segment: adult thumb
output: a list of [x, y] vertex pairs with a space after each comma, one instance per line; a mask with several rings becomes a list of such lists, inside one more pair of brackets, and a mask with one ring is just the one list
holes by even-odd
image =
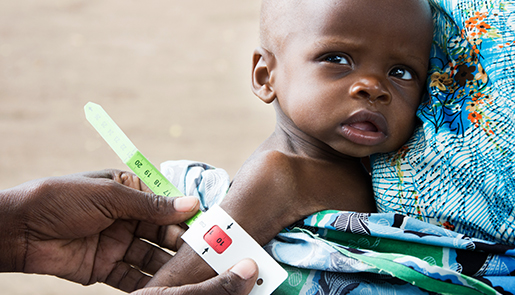
[[232, 295], [245, 295], [249, 294], [255, 284], [258, 274], [258, 268], [256, 263], [250, 259], [244, 259], [227, 271], [211, 279], [201, 283], [176, 287], [154, 287], [141, 289], [130, 294], [131, 295], [202, 295], [209, 294]]
[[158, 225], [163, 225], [178, 224], [183, 222], [194, 216], [199, 209], [199, 200], [194, 197], [167, 197], [139, 191], [128, 188], [126, 192], [122, 194], [123, 198], [111, 198], [112, 203], [120, 199], [120, 203], [112, 204], [118, 214], [117, 218], [122, 219], [131, 219], [144, 221]]
[[177, 224], [185, 221], [194, 215], [199, 209], [199, 201], [194, 197], [165, 197], [142, 191], [139, 179], [131, 173], [117, 170], [106, 170], [98, 172], [83, 174], [89, 179], [99, 185], [102, 193], [95, 194], [95, 198], [98, 205], [103, 207], [111, 214], [113, 219], [131, 219], [144, 221], [158, 225], [164, 225]]

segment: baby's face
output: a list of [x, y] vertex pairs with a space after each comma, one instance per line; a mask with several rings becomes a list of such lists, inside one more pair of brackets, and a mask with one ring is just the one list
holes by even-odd
[[275, 50], [276, 67], [271, 77], [281, 109], [302, 132], [327, 144], [337, 151], [350, 156], [360, 157], [379, 152], [388, 152], [399, 148], [411, 136], [415, 122], [415, 112], [420, 102], [426, 77], [432, 33], [432, 24], [429, 11], [416, 0], [301, 0], [291, 17], [285, 17], [289, 32], [280, 38], [275, 38]]

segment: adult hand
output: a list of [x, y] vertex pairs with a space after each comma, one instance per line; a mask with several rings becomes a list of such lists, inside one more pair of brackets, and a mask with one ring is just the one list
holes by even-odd
[[130, 294], [133, 295], [202, 295], [207, 294], [240, 295], [245, 295], [249, 293], [254, 285], [258, 275], [258, 269], [256, 263], [249, 259], [244, 259], [229, 270], [224, 273], [204, 282], [196, 284], [192, 284], [178, 287], [155, 287], [142, 289]]
[[195, 214], [198, 209], [198, 201], [192, 197], [170, 198], [153, 195], [139, 179], [131, 173], [112, 170], [79, 174], [37, 180], [0, 192], [0, 271], [49, 274], [86, 285], [101, 282], [128, 292], [144, 287], [154, 273], [171, 258], [170, 254], [143, 239], [176, 250], [183, 230], [177, 225]]

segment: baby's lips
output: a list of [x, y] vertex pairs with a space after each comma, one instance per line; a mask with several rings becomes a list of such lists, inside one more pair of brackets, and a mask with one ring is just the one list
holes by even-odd
[[367, 131], [372, 132], [380, 132], [386, 135], [387, 133], [387, 123], [385, 117], [380, 113], [367, 110], [363, 109], [364, 110], [359, 110], [353, 113], [342, 125], [348, 125], [359, 130]]
[[359, 130], [373, 132], [377, 132], [378, 130], [378, 128], [371, 122], [368, 121], [364, 122], [359, 122], [348, 124], [352, 127]]

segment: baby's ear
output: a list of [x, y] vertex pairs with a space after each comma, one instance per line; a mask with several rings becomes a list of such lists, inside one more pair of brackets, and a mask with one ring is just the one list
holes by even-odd
[[261, 47], [255, 49], [253, 56], [252, 83], [252, 89], [255, 95], [259, 97], [263, 101], [267, 104], [273, 102], [276, 97], [275, 91], [272, 84], [273, 82], [272, 75], [272, 71], [275, 60], [273, 54]]

